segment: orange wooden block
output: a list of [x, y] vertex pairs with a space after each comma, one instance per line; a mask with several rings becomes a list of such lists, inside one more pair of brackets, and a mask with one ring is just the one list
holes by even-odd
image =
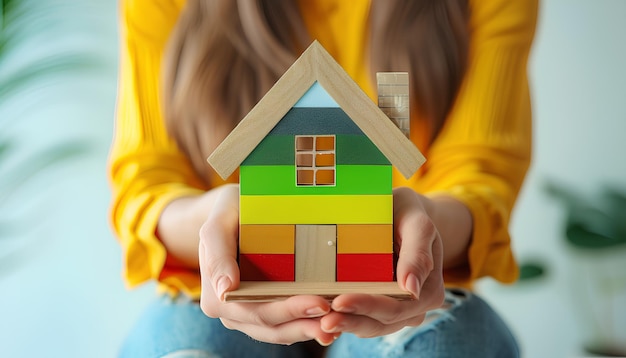
[[393, 225], [389, 224], [383, 224], [373, 225], [366, 224], [362, 225], [337, 225], [337, 253], [393, 253]]
[[295, 231], [294, 225], [260, 225], [242, 224], [240, 227], [240, 236], [239, 247], [240, 253], [245, 254], [293, 254], [295, 245], [294, 243]]

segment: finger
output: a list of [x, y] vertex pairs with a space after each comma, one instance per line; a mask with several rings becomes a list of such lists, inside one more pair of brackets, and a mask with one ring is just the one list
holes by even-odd
[[317, 296], [293, 296], [286, 300], [266, 303], [230, 303], [222, 305], [220, 312], [221, 316], [233, 321], [261, 326], [274, 327], [292, 321], [305, 318], [316, 318], [324, 315], [330, 312], [330, 305], [324, 298]]
[[235, 329], [243, 332], [249, 336], [257, 340], [270, 343], [287, 345], [314, 339], [323, 345], [329, 345], [339, 335], [335, 333], [328, 333], [321, 330], [319, 319], [303, 319], [287, 322], [278, 326], [271, 327], [239, 322], [222, 318], [221, 320], [225, 327], [229, 329]]
[[322, 318], [320, 324], [321, 328], [324, 332], [331, 333], [348, 332], [362, 338], [368, 338], [380, 336], [393, 333], [407, 326], [417, 326], [423, 322], [425, 315], [423, 314], [400, 321], [389, 324], [385, 324], [377, 320], [367, 316], [340, 313], [333, 312]]
[[212, 292], [222, 301], [225, 292], [239, 286], [239, 270], [236, 259], [237, 253], [237, 244], [239, 217], [239, 211], [238, 204], [239, 200], [237, 187], [233, 186], [221, 192], [216, 199], [213, 209], [200, 230], [200, 238], [199, 253], [201, 280], [203, 296], [208, 292]]
[[443, 245], [442, 240], [438, 239], [433, 242], [432, 248], [432, 252], [435, 264], [435, 268], [428, 277], [422, 286], [422, 294], [420, 298], [420, 304], [426, 309], [433, 309], [441, 307], [445, 299], [445, 291], [443, 275]]
[[336, 312], [353, 315], [366, 316], [375, 320], [383, 324], [395, 324], [395, 323], [408, 320], [427, 311], [427, 308], [423, 306], [419, 300], [405, 301], [399, 301], [391, 297], [379, 295], [351, 294], [341, 295], [334, 299], [332, 303], [332, 309]]
[[396, 270], [397, 274], [397, 280], [401, 287], [410, 292], [418, 299], [422, 291], [422, 286], [430, 274], [435, 268], [435, 260], [433, 256], [433, 244], [438, 238], [439, 234], [434, 224], [430, 218], [425, 212], [419, 211], [414, 211], [402, 218], [396, 225], [396, 237], [401, 243]]

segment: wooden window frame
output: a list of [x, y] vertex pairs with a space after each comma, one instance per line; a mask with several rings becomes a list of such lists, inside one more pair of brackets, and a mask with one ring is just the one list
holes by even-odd
[[[301, 187], [332, 187], [336, 186], [336, 135], [296, 135], [294, 142], [296, 172], [295, 181], [296, 186]], [[332, 184], [321, 183], [317, 183], [318, 171], [332, 171]], [[333, 138], [333, 144], [332, 149], [317, 149], [317, 138]], [[332, 165], [317, 166], [317, 155], [333, 155]], [[312, 172], [312, 182], [300, 183], [300, 178], [306, 175], [299, 176], [300, 172]], [[312, 146], [306, 145], [305, 149], [301, 144], [299, 148], [299, 143], [305, 144], [309, 142], [309, 138], [312, 139]]]

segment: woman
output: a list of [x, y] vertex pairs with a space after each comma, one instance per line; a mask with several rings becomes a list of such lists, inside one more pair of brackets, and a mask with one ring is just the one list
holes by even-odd
[[[150, 279], [159, 281], [162, 297], [148, 309], [130, 335], [121, 353], [125, 356], [255, 356], [298, 356], [317, 352], [309, 344], [288, 344], [315, 340], [333, 356], [455, 356], [506, 357], [519, 355], [516, 343], [503, 322], [482, 300], [467, 290], [478, 277], [489, 276], [503, 282], [514, 282], [518, 272], [510, 247], [507, 223], [530, 161], [531, 118], [526, 66], [535, 27], [538, 3], [526, 0], [366, 1], [245, 1], [171, 0], [167, 1], [127, 0], [122, 2], [123, 40], [117, 123], [110, 159], [110, 173], [113, 190], [112, 222], [124, 250], [125, 278], [131, 287]], [[418, 299], [407, 303], [372, 295], [343, 295], [330, 302], [315, 296], [297, 296], [281, 302], [248, 304], [222, 303], [224, 293], [237, 287], [239, 275], [236, 259], [238, 219], [238, 189], [235, 177], [223, 182], [206, 164], [205, 159], [300, 54], [316, 38], [373, 99], [372, 76], [377, 71], [408, 71], [411, 77], [411, 139], [429, 159], [423, 168], [408, 181], [394, 174], [394, 220], [398, 284]]]

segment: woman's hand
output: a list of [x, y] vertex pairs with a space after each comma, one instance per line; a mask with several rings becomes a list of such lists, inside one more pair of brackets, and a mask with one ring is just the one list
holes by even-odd
[[221, 190], [207, 219], [200, 231], [199, 260], [202, 283], [202, 288], [200, 306], [207, 316], [220, 319], [226, 328], [239, 330], [258, 340], [271, 343], [288, 344], [315, 339], [322, 345], [331, 344], [340, 333], [330, 333], [322, 331], [319, 319], [330, 312], [330, 304], [319, 296], [296, 296], [280, 302], [260, 303], [227, 303], [223, 302], [225, 292], [238, 288], [240, 274], [236, 259], [237, 253], [239, 214], [239, 188], [235, 185], [229, 185], [214, 190]]
[[360, 337], [373, 337], [392, 333], [406, 326], [416, 326], [422, 323], [427, 311], [440, 307], [444, 298], [444, 289], [442, 273], [443, 251], [442, 239], [429, 213], [433, 202], [408, 188], [399, 188], [394, 190], [394, 204], [395, 250], [399, 255], [396, 270], [397, 281], [401, 288], [412, 293], [415, 301], [398, 301], [386, 296], [359, 294], [349, 294], [338, 296], [332, 303], [332, 312], [321, 319], [321, 327], [327, 333], [350, 332]]

